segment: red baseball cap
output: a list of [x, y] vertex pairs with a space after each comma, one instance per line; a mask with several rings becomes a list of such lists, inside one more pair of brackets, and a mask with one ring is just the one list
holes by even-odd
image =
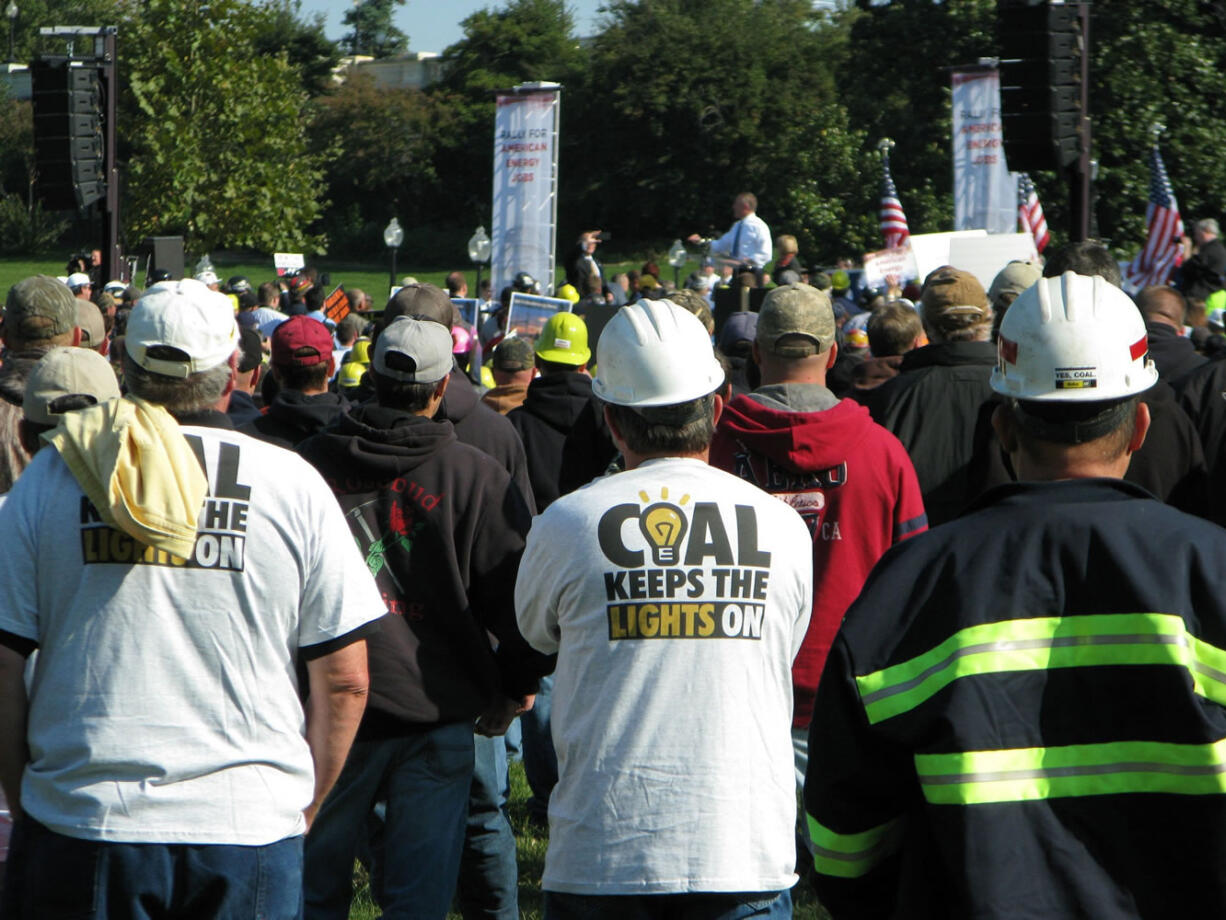
[[307, 367], [325, 362], [332, 357], [334, 345], [332, 335], [325, 325], [317, 320], [303, 315], [291, 317], [278, 325], [271, 336], [271, 361], [276, 365]]

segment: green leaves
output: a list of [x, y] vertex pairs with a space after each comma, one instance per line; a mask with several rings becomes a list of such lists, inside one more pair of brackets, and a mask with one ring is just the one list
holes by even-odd
[[210, 0], [206, 17], [194, 0], [150, 0], [121, 33], [121, 54], [134, 106], [122, 123], [131, 148], [128, 172], [126, 210], [129, 238], [182, 233], [199, 249], [238, 245], [263, 250], [319, 250], [325, 242], [308, 231], [323, 210], [323, 165], [332, 152], [332, 138], [318, 142], [308, 137], [302, 72], [288, 60], [287, 52], [268, 53], [265, 41], [285, 7], [280, 4], [254, 4], [233, 0]]

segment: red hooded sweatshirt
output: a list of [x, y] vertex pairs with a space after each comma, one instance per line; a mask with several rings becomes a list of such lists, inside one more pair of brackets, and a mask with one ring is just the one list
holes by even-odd
[[814, 601], [809, 630], [793, 666], [794, 728], [808, 726], [822, 668], [847, 608], [857, 596], [874, 564], [891, 545], [928, 528], [913, 463], [897, 438], [872, 420], [867, 408], [847, 398], [822, 411], [783, 411], [765, 406], [751, 395], [736, 397], [725, 407], [711, 448], [710, 463], [758, 485], [795, 508], [808, 525], [813, 537]]

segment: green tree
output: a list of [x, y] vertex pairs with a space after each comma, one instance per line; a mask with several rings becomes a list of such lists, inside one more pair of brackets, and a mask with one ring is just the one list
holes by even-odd
[[377, 58], [393, 56], [408, 51], [409, 37], [394, 24], [393, 18], [396, 8], [404, 5], [406, 0], [360, 0], [350, 9], [346, 10], [341, 22], [352, 30], [342, 38], [343, 45], [354, 54], [367, 54]]
[[[897, 142], [891, 157], [891, 169], [912, 233], [948, 231], [953, 227], [951, 136], [952, 121], [949, 65], [971, 64], [994, 54], [995, 0], [962, 0], [952, 3], [935, 3], [930, 0], [894, 0], [886, 3], [859, 0], [841, 16], [850, 33], [845, 53], [837, 61], [838, 90], [855, 127], [861, 131], [868, 149], [886, 135]], [[875, 200], [880, 174], [880, 163], [874, 159], [871, 187]]]
[[1226, 195], [1226, 162], [1220, 153], [1226, 141], [1226, 117], [1217, 101], [1226, 80], [1226, 15], [1221, 4], [1181, 0], [1099, 0], [1092, 8], [1091, 114], [1094, 122], [1094, 152], [1100, 165], [1096, 191], [1098, 232], [1115, 246], [1120, 256], [1130, 258], [1145, 238], [1145, 213], [1149, 181], [1147, 157], [1153, 122], [1166, 123], [1160, 147], [1185, 220], [1209, 216], [1221, 217]]
[[[80, 25], [93, 26], [116, 25], [124, 18], [123, 5], [111, 0], [17, 0], [18, 15], [14, 21], [15, 57], [18, 62], [28, 62], [41, 53], [64, 53], [63, 39], [39, 36], [39, 29], [59, 25]], [[7, 42], [7, 28], [9, 24], [6, 20], [2, 26], [5, 32], [3, 41]], [[0, 8], [7, 6], [7, 1]]]
[[300, 73], [283, 54], [257, 54], [257, 40], [274, 20], [275, 8], [234, 0], [147, 0], [121, 36], [133, 109], [122, 126], [131, 144], [126, 203], [129, 240], [154, 234], [184, 234], [196, 247], [248, 247], [265, 251], [284, 249], [316, 250], [324, 243], [307, 231], [322, 212], [322, 165], [329, 152], [329, 138], [309, 137]]
[[289, 62], [299, 69], [304, 88], [313, 97], [325, 92], [331, 87], [332, 72], [341, 59], [340, 45], [326, 37], [324, 16], [319, 12], [309, 19], [303, 19], [300, 0], [271, 0], [269, 9], [270, 21], [265, 30], [255, 37], [255, 48], [259, 55], [273, 55], [284, 52]]
[[762, 214], [775, 232], [796, 234], [807, 257], [831, 257], [850, 244], [859, 244], [871, 225], [865, 196], [863, 138], [852, 130], [837, 93], [830, 62], [843, 40], [838, 29], [804, 0], [619, 0], [608, 7], [608, 25], [591, 43], [581, 105], [571, 105], [567, 133], [582, 184], [574, 193], [586, 204], [590, 223], [639, 240], [667, 240], [697, 230], [721, 230], [728, 225], [730, 199], [741, 190], [756, 192]]
[[[505, 89], [524, 82], [551, 81], [570, 86], [582, 71], [584, 55], [573, 34], [573, 19], [564, 0], [513, 0], [502, 8], [481, 10], [463, 19], [464, 38], [443, 52], [444, 79], [428, 92], [438, 109], [452, 114], [446, 131], [439, 134], [436, 161], [440, 183], [449, 190], [453, 213], [462, 214], [465, 225], [488, 221], [493, 141], [494, 89]], [[565, 90], [562, 112], [568, 111]]]
[[436, 168], [438, 139], [450, 132], [451, 111], [416, 89], [378, 89], [369, 75], [351, 71], [344, 84], [316, 101], [312, 135], [342, 139], [343, 153], [330, 161], [327, 168], [328, 196], [331, 202], [329, 238], [351, 249], [380, 244], [378, 231], [393, 215], [410, 227], [435, 222], [442, 205], [442, 189]]

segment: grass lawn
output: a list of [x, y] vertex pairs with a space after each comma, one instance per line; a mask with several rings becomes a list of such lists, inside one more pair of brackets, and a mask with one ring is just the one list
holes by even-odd
[[[511, 822], [516, 835], [519, 867], [519, 908], [521, 917], [527, 920], [539, 920], [542, 914], [542, 898], [540, 886], [548, 840], [547, 835], [533, 827], [528, 820], [527, 804], [530, 794], [521, 763], [512, 763], [510, 767], [510, 798], [509, 807]], [[356, 895], [349, 916], [351, 920], [375, 920], [381, 915], [371, 898], [364, 871], [358, 866], [355, 876]], [[820, 907], [807, 883], [803, 880], [793, 889], [794, 916], [802, 920], [828, 920], [828, 914]], [[447, 920], [460, 920], [459, 912], [452, 911]]]

